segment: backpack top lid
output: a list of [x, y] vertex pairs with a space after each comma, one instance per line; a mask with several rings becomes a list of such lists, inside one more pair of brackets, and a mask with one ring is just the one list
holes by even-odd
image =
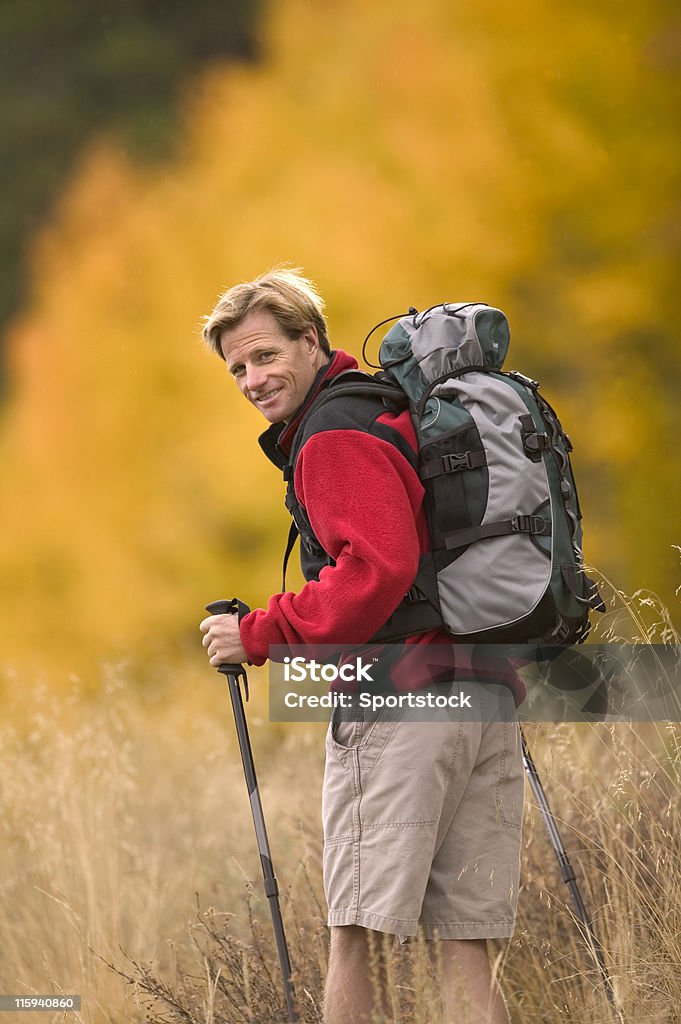
[[387, 371], [400, 364], [399, 375], [403, 387], [409, 391], [406, 383], [410, 380], [419, 391], [423, 389], [423, 383], [430, 384], [447, 374], [475, 366], [499, 370], [502, 366], [509, 346], [510, 332], [506, 316], [499, 310], [482, 303], [443, 303], [420, 313], [415, 313], [402, 317], [385, 336], [380, 349], [380, 363]]

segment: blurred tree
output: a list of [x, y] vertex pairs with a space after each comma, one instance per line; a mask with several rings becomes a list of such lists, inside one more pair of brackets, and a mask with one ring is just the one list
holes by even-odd
[[3, 198], [3, 215], [0, 219], [0, 329], [26, 296], [24, 257], [26, 245], [46, 216], [78, 149], [92, 131], [115, 130], [134, 156], [150, 159], [170, 155], [176, 126], [176, 100], [189, 75], [210, 58], [252, 59], [256, 53], [255, 26], [260, 4], [251, 0], [203, 0], [199, 8], [174, 0], [96, 0], [91, 4], [73, 0], [4, 0], [0, 6], [0, 121], [5, 155], [0, 163], [0, 188]]
[[196, 625], [205, 600], [236, 593], [259, 604], [277, 587], [285, 523], [279, 476], [257, 451], [258, 414], [241, 399], [219, 360], [201, 350], [197, 324], [222, 288], [283, 259], [305, 267], [328, 299], [333, 342], [357, 353], [370, 325], [412, 303], [421, 308], [443, 299], [492, 301], [508, 312], [513, 336], [508, 366], [538, 376], [575, 442], [588, 556], [626, 588], [653, 587], [674, 604], [681, 530], [680, 403], [681, 355], [670, 300], [679, 288], [678, 131], [681, 86], [674, 66], [681, 38], [679, 13], [667, 2], [637, 5], [488, 0], [453, 5], [444, 0], [334, 1], [280, 0], [270, 8], [262, 61], [256, 66], [211, 67], [186, 95], [183, 145], [162, 171], [136, 169], [123, 149], [106, 140], [84, 152], [72, 181], [33, 253], [34, 302], [9, 339], [14, 391], [2, 422], [0, 497], [0, 627], [8, 634], [3, 651], [70, 663], [158, 646], [197, 648]]

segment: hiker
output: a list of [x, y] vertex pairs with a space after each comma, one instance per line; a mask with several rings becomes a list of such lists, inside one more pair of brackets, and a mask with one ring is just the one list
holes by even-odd
[[[419, 928], [442, 964], [446, 1020], [462, 1020], [461, 1007], [468, 1004], [471, 1020], [486, 1024], [509, 1024], [508, 1012], [490, 966], [486, 940], [512, 935], [518, 890], [523, 789], [522, 761], [515, 707], [525, 695], [521, 681], [511, 671], [501, 680], [476, 681], [469, 676], [464, 684], [479, 708], [493, 696], [502, 711], [494, 722], [480, 712], [469, 720], [446, 714], [432, 721], [333, 720], [328, 730], [322, 806], [324, 829], [324, 880], [331, 939], [324, 1008], [325, 1024], [367, 1024], [384, 1005], [382, 986], [370, 967], [372, 942], [383, 935], [413, 938]], [[432, 687], [435, 681], [421, 670], [426, 661], [443, 665], [434, 685], [459, 690], [451, 637], [433, 619], [425, 603], [408, 597], [430, 544], [417, 465], [417, 445], [408, 409], [388, 408], [369, 396], [336, 398], [302, 424], [305, 411], [338, 375], [357, 368], [356, 359], [340, 349], [331, 350], [321, 297], [298, 271], [280, 267], [224, 293], [205, 323], [204, 336], [246, 397], [271, 424], [259, 440], [264, 453], [282, 470], [293, 456], [287, 502], [301, 533], [301, 564], [307, 581], [300, 591], [272, 594], [267, 606], [242, 616], [214, 615], [200, 623], [211, 665], [245, 662], [264, 665], [272, 645], [354, 645], [400, 639], [407, 653], [395, 691]]]

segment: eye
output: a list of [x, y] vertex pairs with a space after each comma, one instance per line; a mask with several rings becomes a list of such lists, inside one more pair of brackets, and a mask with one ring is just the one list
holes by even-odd
[[245, 373], [245, 368], [241, 363], [229, 369], [229, 371], [234, 378], [237, 379]]
[[267, 362], [271, 361], [274, 357], [276, 353], [270, 350], [266, 350], [260, 354], [260, 362]]

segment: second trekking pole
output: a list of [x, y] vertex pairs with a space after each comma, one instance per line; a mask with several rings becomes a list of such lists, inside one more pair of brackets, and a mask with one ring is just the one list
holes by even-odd
[[563, 878], [570, 892], [573, 902], [575, 915], [582, 926], [584, 936], [597, 964], [606, 995], [618, 1022], [624, 1024], [624, 1017], [616, 999], [611, 979], [606, 966], [604, 952], [595, 932], [578, 886], [575, 874], [560, 836], [555, 819], [547, 800], [536, 766], [529, 749], [524, 735], [521, 730], [523, 764], [536, 800], [543, 817], [558, 863]]
[[[289, 1020], [295, 1023], [299, 1020], [291, 976], [292, 972], [279, 901], [279, 891], [274, 871], [256, 775], [239, 680], [243, 680], [245, 694], [248, 701], [248, 682], [244, 665], [224, 663], [216, 671], [226, 675], [230, 694], [245, 777], [248, 790], [264, 881], [264, 890], [269, 903], [278, 954], [282, 973]], [[237, 614], [240, 608], [248, 612], [247, 607], [235, 598], [230, 601], [225, 600], [215, 601], [205, 607], [211, 615], [226, 614]]]

